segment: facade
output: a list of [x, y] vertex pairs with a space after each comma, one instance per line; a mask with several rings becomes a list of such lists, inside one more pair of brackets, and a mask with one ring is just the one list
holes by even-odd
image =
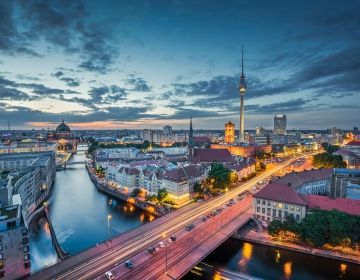
[[271, 153], [272, 149], [271, 145], [257, 146], [242, 146], [234, 145], [216, 144], [211, 144], [211, 149], [225, 149], [229, 151], [232, 155], [240, 156], [248, 158], [252, 157], [255, 155], [256, 151], [262, 151], [266, 153]]
[[360, 169], [359, 169], [334, 168], [333, 171], [331, 183], [330, 192], [331, 197], [336, 198], [346, 198], [347, 196], [347, 189], [353, 184], [360, 184]]
[[252, 205], [255, 216], [263, 221], [270, 222], [276, 219], [277, 220], [284, 221], [290, 215], [292, 215], [296, 221], [300, 222], [305, 216], [306, 212], [306, 203], [301, 196], [294, 191], [291, 187], [285, 184], [275, 183], [270, 183], [253, 195], [253, 200]]
[[166, 134], [171, 134], [172, 132], [172, 126], [168, 125], [167, 125], [163, 127], [163, 133]]
[[343, 159], [346, 163], [347, 168], [354, 169], [360, 169], [360, 155], [357, 154], [349, 150], [343, 149], [337, 150], [339, 151], [334, 152], [334, 155], [341, 155]]
[[56, 143], [50, 143], [38, 141], [22, 141], [20, 142], [13, 142], [8, 145], [0, 145], [0, 154], [23, 153], [44, 152], [54, 152], [56, 149]]
[[233, 144], [235, 141], [235, 124], [233, 124], [230, 120], [229, 122], [225, 124], [225, 131], [224, 142], [228, 144]]
[[48, 140], [51, 141], [55, 142], [57, 145], [57, 152], [64, 153], [75, 153], [77, 149], [77, 142], [75, 139], [71, 139], [72, 134], [70, 128], [67, 124], [66, 125], [63, 119], [62, 119], [61, 123], [57, 126], [54, 132], [48, 133]]
[[276, 183], [284, 184], [288, 185], [294, 189], [297, 193], [319, 195], [317, 194], [325, 195], [329, 195], [330, 191], [331, 179], [333, 171], [332, 169], [314, 169], [312, 170], [307, 170], [300, 172], [293, 172], [286, 175], [277, 180], [276, 179]]
[[24, 223], [20, 204], [16, 205], [13, 205], [0, 208], [0, 278], [11, 279], [20, 279], [30, 274], [30, 256], [29, 233]]
[[266, 134], [266, 132], [265, 127], [264, 129], [261, 125], [261, 127], [256, 127], [256, 135], [262, 136]]
[[274, 118], [274, 129], [273, 133], [276, 135], [286, 135], [286, 128], [287, 120], [286, 115], [275, 115]]
[[244, 159], [243, 161], [234, 163], [225, 163], [224, 165], [233, 172], [235, 172], [237, 175], [239, 181], [244, 178], [254, 173], [255, 173], [255, 162], [257, 162], [253, 159], [252, 158], [248, 159]]
[[249, 144], [255, 146], [264, 146], [269, 144], [269, 140], [267, 136], [265, 135], [249, 135]]

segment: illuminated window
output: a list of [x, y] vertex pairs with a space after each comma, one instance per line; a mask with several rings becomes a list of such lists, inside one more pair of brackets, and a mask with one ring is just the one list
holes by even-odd
[[279, 203], [278, 206], [278, 208], [282, 208], [283, 207], [282, 203]]

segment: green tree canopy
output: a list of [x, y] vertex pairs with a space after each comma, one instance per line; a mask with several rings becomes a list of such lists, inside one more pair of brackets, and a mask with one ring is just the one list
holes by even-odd
[[168, 190], [167, 192], [166, 188], [163, 188], [159, 189], [157, 196], [157, 198], [159, 202], [163, 202], [168, 196]]
[[215, 187], [219, 187], [224, 189], [229, 186], [231, 178], [230, 177], [230, 173], [232, 172], [221, 163], [214, 163], [212, 164], [211, 165], [211, 169], [208, 175], [208, 179], [213, 180], [214, 180], [215, 186]]
[[341, 155], [335, 155], [325, 152], [327, 153], [322, 153], [314, 155], [313, 158], [313, 164], [315, 167], [322, 168], [346, 168], [346, 163], [343, 159]]

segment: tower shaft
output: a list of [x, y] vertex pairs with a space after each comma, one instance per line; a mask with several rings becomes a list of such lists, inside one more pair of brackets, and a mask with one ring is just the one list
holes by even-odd
[[241, 94], [240, 97], [240, 119], [239, 136], [239, 141], [240, 143], [245, 141], [244, 132], [244, 94]]

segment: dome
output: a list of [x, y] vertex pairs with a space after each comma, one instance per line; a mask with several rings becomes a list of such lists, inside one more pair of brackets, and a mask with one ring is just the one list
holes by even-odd
[[62, 120], [61, 124], [58, 125], [56, 129], [56, 132], [70, 132], [70, 130], [69, 126], [64, 123], [64, 120]]

